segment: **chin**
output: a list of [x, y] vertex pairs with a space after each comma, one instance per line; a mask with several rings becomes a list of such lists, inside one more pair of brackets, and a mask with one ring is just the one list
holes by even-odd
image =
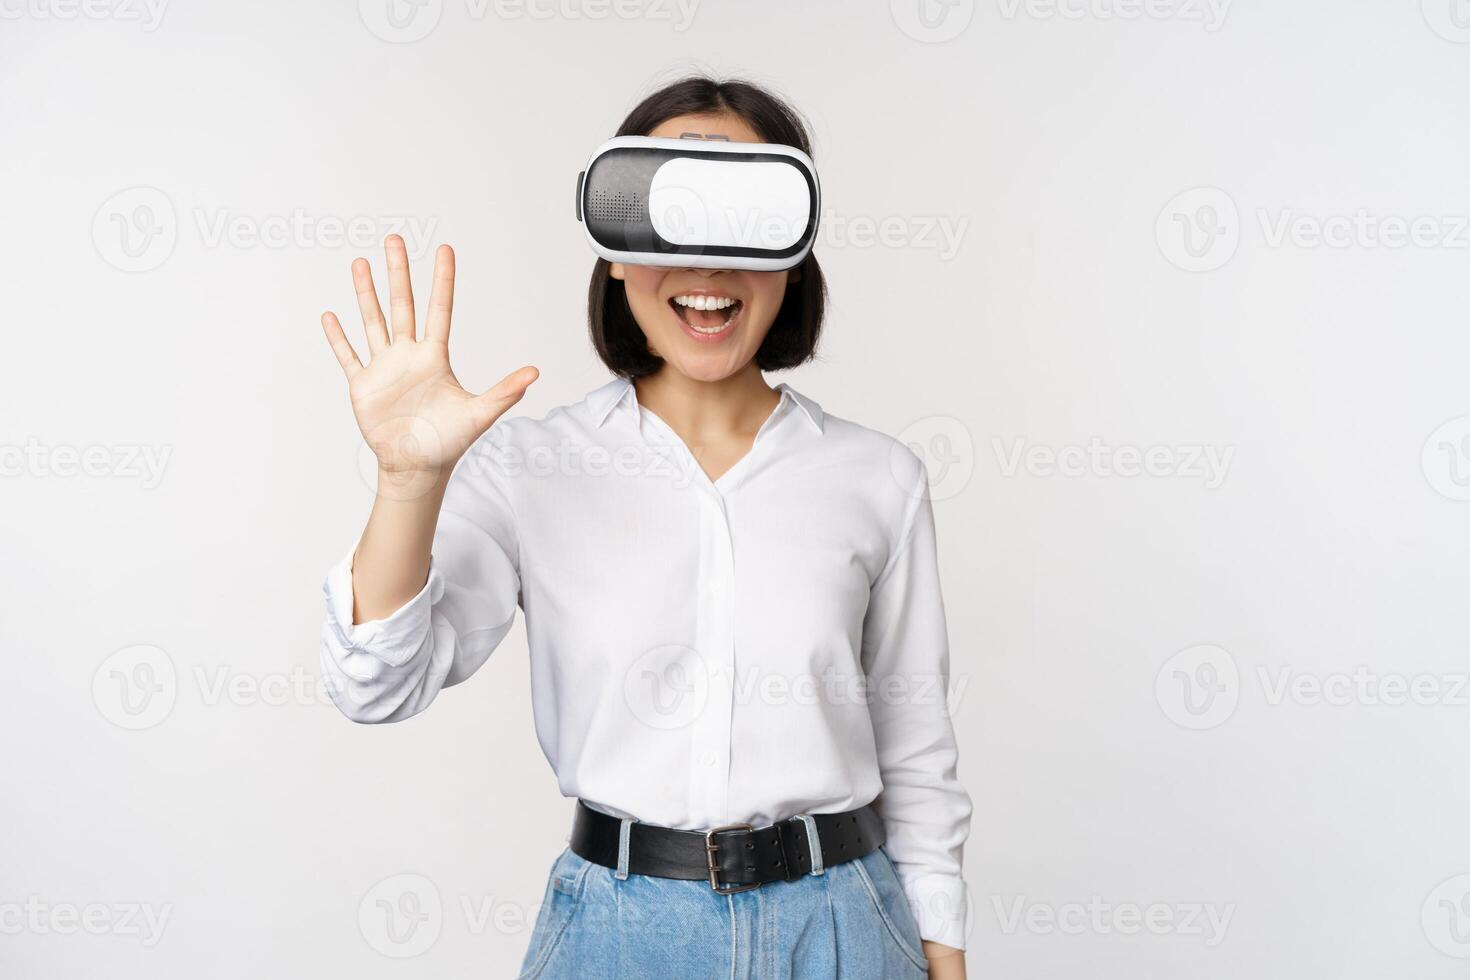
[[723, 352], [719, 356], [703, 355], [688, 356], [681, 353], [663, 358], [667, 367], [692, 380], [711, 383], [725, 380], [741, 371], [754, 355], [742, 358], [733, 358]]

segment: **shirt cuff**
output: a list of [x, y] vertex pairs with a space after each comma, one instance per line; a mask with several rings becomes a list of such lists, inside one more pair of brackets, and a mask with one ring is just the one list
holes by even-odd
[[921, 939], [935, 942], [962, 950], [966, 948], [967, 896], [963, 878], [954, 875], [926, 874], [904, 881], [904, 891], [911, 906]]
[[394, 667], [402, 666], [412, 658], [430, 627], [431, 606], [442, 597], [444, 589], [442, 577], [431, 559], [426, 583], [420, 592], [386, 618], [353, 624], [352, 566], [355, 549], [330, 570], [323, 587], [329, 628], [345, 651], [366, 654]]

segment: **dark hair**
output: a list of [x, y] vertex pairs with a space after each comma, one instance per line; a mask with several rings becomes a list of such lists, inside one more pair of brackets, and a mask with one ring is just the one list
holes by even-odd
[[[616, 136], [646, 135], [664, 122], [681, 115], [727, 113], [741, 117], [765, 142], [795, 146], [812, 157], [809, 135], [799, 114], [781, 98], [745, 80], [721, 81], [698, 75], [682, 79], [653, 92], [633, 109], [618, 128]], [[592, 273], [588, 297], [588, 319], [591, 339], [602, 361], [616, 374], [631, 379], [654, 373], [664, 362], [649, 350], [647, 342], [628, 305], [624, 283], [611, 277], [609, 261], [598, 257]], [[794, 282], [789, 283], [775, 319], [754, 358], [761, 370], [778, 370], [797, 366], [814, 356], [824, 314], [827, 287], [816, 257], [808, 253]]]

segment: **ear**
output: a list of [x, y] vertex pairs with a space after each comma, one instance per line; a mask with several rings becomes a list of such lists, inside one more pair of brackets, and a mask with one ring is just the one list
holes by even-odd
[[609, 270], [609, 274], [611, 278], [621, 281], [625, 280], [625, 266], [621, 263], [616, 262], [610, 263]]
[[791, 285], [800, 281], [802, 277], [802, 267], [799, 265], [787, 270], [787, 286]]

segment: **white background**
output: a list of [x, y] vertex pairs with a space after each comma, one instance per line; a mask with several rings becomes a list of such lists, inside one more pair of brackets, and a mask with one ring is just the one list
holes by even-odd
[[[819, 253], [834, 295], [821, 360], [785, 377], [832, 412], [910, 439], [931, 463], [952, 642], [961, 774], [977, 805], [967, 863], [974, 977], [1461, 978], [1470, 959], [1470, 783], [1465, 778], [1470, 428], [1465, 288], [1470, 261], [1470, 9], [1447, 0], [1250, 2], [973, 0], [823, 3], [625, 0], [620, 6], [430, 0], [389, 22], [386, 1], [311, 3], [0, 2], [0, 297], [0, 433], [4, 682], [0, 686], [0, 976], [53, 978], [512, 976], [570, 814], [532, 737], [520, 626], [479, 674], [404, 726], [353, 727], [313, 692], [323, 571], [352, 544], [372, 498], [343, 383], [316, 325], [322, 308], [352, 313], [349, 260], [378, 250], [337, 240], [355, 218], [367, 243], [402, 229], [419, 257], [446, 240], [460, 251], [454, 363], [476, 390], [526, 362], [544, 375], [517, 411], [537, 416], [605, 381], [582, 325], [590, 255], [571, 213], [575, 172], [642, 94], [691, 67], [746, 74], [786, 94], [811, 118], [828, 211]], [[380, 899], [402, 915], [404, 894], [424, 911], [417, 931], [392, 933]], [[1128, 452], [1152, 449], [1150, 472], [1128, 475]]]

